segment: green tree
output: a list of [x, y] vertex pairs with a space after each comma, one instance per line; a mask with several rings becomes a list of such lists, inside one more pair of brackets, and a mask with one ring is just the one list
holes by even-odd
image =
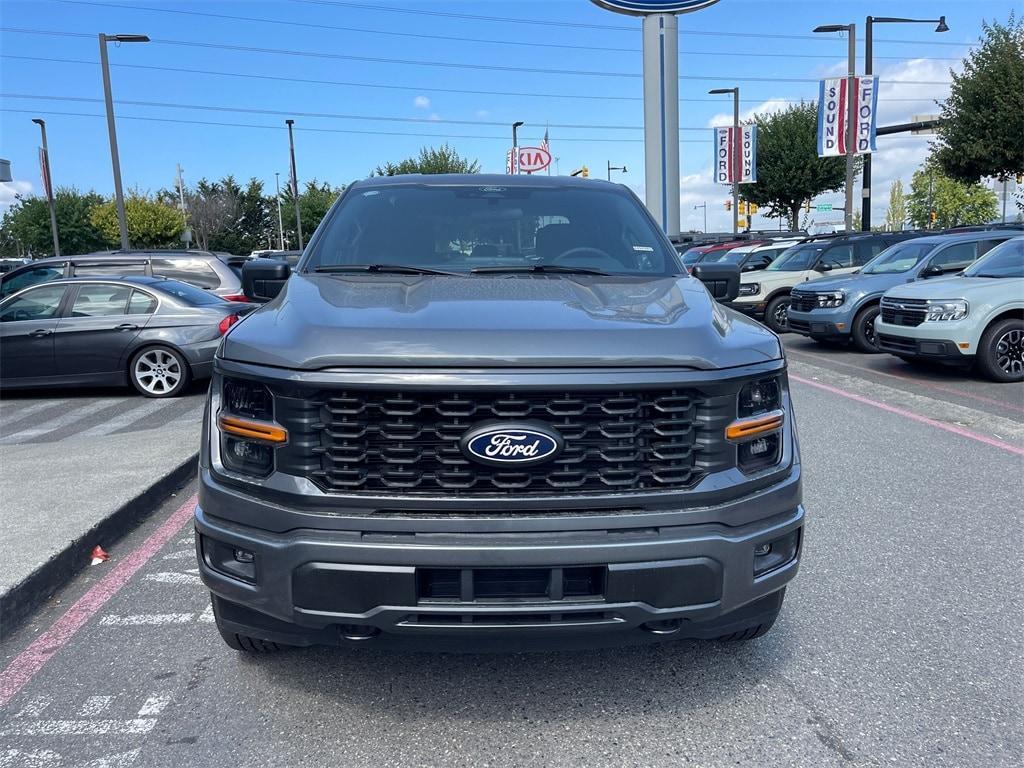
[[1003, 178], [1008, 175], [1024, 173], [1024, 44], [1024, 23], [1011, 14], [1007, 24], [983, 24], [984, 33], [979, 47], [972, 50], [965, 60], [962, 73], [951, 72], [952, 82], [950, 93], [942, 108], [941, 121], [937, 129], [936, 160], [946, 175], [964, 182], [973, 182], [985, 176]]
[[757, 156], [757, 182], [740, 186], [742, 198], [765, 208], [768, 217], [786, 216], [791, 228], [796, 228], [801, 205], [818, 195], [842, 189], [845, 182], [845, 159], [841, 157], [819, 158], [817, 154], [817, 105], [811, 102], [791, 106], [777, 113], [755, 116], [752, 122], [758, 126]]
[[[995, 218], [998, 212], [997, 197], [992, 190], [978, 183], [963, 183], [944, 174], [936, 161], [930, 159], [926, 164], [913, 174], [908, 202], [909, 217], [914, 226], [920, 228], [944, 228], [987, 223]], [[933, 210], [936, 217], [934, 222], [930, 221]]]
[[[147, 197], [138, 192], [130, 192], [125, 201], [126, 219], [130, 245], [135, 248], [153, 248], [181, 246], [180, 236], [184, 228], [180, 211], [166, 204]], [[119, 229], [116, 206], [112, 200], [93, 207], [90, 217], [91, 222], [101, 233], [111, 247], [117, 247], [120, 242]]]
[[890, 231], [902, 231], [907, 218], [907, 208], [903, 185], [901, 180], [897, 179], [890, 184], [889, 203], [886, 215], [885, 228]]
[[[53, 249], [49, 210], [43, 197], [18, 198], [18, 200], [4, 215], [0, 228], [0, 251], [5, 255], [16, 255], [20, 252], [39, 256], [52, 255]], [[106, 245], [104, 236], [92, 223], [90, 218], [91, 210], [103, 202], [103, 198], [94, 192], [82, 193], [75, 188], [57, 188], [55, 195], [55, 208], [62, 253], [71, 255], [86, 253], [101, 249]]]
[[378, 166], [372, 175], [381, 176], [392, 176], [406, 174], [480, 173], [479, 161], [461, 157], [455, 150], [446, 143], [438, 148], [421, 148], [418, 157], [405, 159], [396, 164], [389, 162], [382, 166]]
[[[299, 197], [299, 202], [304, 242], [308, 242], [313, 233], [325, 216], [327, 212], [343, 191], [344, 187], [334, 187], [326, 182], [319, 182], [314, 179], [306, 184]], [[297, 248], [298, 244], [296, 225], [294, 200], [289, 190], [285, 189], [281, 195], [282, 218], [286, 243], [290, 248]]]

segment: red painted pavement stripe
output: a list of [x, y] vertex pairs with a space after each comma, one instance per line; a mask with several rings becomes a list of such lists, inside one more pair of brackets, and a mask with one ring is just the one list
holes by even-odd
[[194, 495], [167, 518], [141, 545], [113, 567], [102, 579], [93, 586], [47, 630], [39, 636], [0, 673], [0, 707], [4, 707], [42, 668], [48, 661], [66, 645], [88, 620], [92, 617], [175, 535], [192, 516], [198, 498]]
[[820, 389], [885, 411], [965, 437], [969, 438], [1018, 455], [1024, 456], [1024, 448], [954, 425], [942, 422], [893, 406], [825, 384], [790, 374], [789, 378], [794, 381]]

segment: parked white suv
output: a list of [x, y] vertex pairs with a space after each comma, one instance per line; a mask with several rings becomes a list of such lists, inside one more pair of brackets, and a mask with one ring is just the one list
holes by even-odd
[[881, 299], [881, 316], [876, 320], [875, 329], [881, 349], [905, 359], [926, 359], [963, 364], [974, 364], [987, 377], [1000, 382], [1024, 382], [1024, 235], [998, 245], [982, 258], [956, 276], [901, 285], [886, 292]]
[[822, 277], [825, 273], [835, 275], [851, 273], [867, 263], [878, 253], [896, 242], [916, 236], [910, 233], [865, 233], [846, 235], [813, 237], [804, 240], [786, 250], [764, 269], [742, 274], [739, 296], [730, 306], [765, 323], [769, 328], [777, 333], [788, 332], [788, 310], [792, 288], [804, 282]]

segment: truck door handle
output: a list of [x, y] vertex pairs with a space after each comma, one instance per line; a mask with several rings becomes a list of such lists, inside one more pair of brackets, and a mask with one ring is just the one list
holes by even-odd
[[138, 326], [134, 324], [128, 323], [123, 323], [123, 324], [116, 326], [116, 330], [123, 331], [134, 330], [138, 330]]
[[38, 329], [31, 331], [28, 335], [35, 338], [40, 338], [45, 337], [50, 335], [54, 332], [49, 329]]

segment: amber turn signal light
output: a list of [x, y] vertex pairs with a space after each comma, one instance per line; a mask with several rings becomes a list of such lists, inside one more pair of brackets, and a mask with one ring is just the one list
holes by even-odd
[[287, 430], [275, 424], [248, 420], [234, 417], [221, 415], [218, 419], [219, 428], [224, 433], [240, 437], [274, 443], [283, 443], [287, 441]]
[[742, 442], [764, 434], [780, 430], [784, 422], [784, 411], [776, 410], [754, 417], [739, 419], [728, 425], [725, 431], [725, 435], [728, 440], [735, 442]]

